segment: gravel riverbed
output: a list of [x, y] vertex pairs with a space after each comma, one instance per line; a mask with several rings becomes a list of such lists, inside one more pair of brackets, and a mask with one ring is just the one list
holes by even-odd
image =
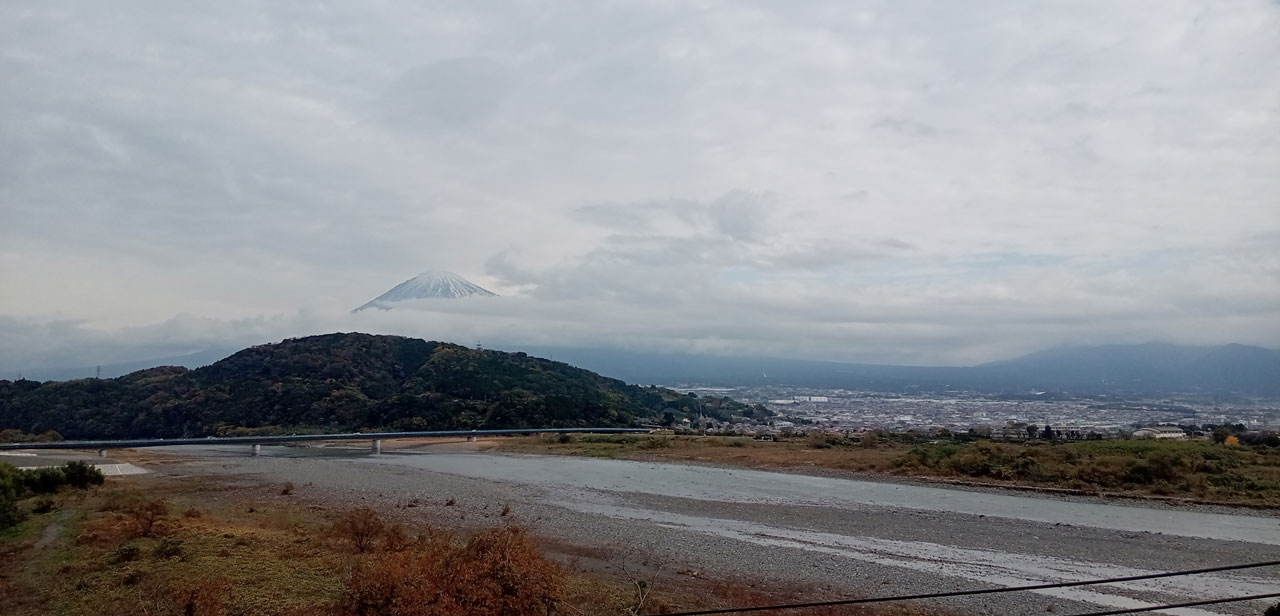
[[[489, 527], [512, 517], [551, 542], [596, 550], [624, 552], [665, 561], [666, 571], [764, 585], [815, 587], [828, 598], [914, 593], [1080, 580], [1280, 559], [1280, 518], [1207, 511], [1137, 507], [1022, 494], [999, 494], [745, 470], [643, 462], [457, 452], [393, 453], [380, 456], [271, 447], [262, 458], [212, 447], [178, 452], [188, 459], [151, 467], [162, 473], [269, 482], [293, 482], [299, 497], [334, 508], [366, 505], [426, 523]], [[1097, 587], [1011, 593], [935, 601], [934, 605], [974, 614], [1066, 614], [1280, 591], [1280, 569], [1273, 568]], [[1163, 612], [1191, 616], [1262, 613], [1268, 603], [1252, 602]], [[500, 514], [510, 504], [511, 517]]]

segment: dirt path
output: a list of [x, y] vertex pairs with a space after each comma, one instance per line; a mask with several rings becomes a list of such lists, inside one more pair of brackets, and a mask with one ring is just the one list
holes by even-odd
[[69, 516], [69, 512], [62, 512], [57, 514], [55, 520], [44, 529], [39, 538], [33, 545], [33, 549], [38, 550], [44, 549], [58, 540], [65, 529], [65, 523]]

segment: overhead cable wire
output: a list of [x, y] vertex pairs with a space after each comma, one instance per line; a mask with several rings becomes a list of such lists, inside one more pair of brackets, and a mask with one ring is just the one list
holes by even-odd
[[1280, 598], [1280, 592], [1238, 597], [1202, 600], [1173, 604], [1168, 604], [1137, 608], [1130, 608], [1080, 614], [1074, 616], [1110, 616], [1189, 607], [1237, 602], [1275, 598]]
[[[1049, 583], [1025, 586], [990, 588], [893, 596], [769, 605], [689, 611], [666, 614], [665, 616], [704, 616], [718, 614], [731, 614], [777, 610], [785, 610], [900, 601], [967, 596], [1107, 584], [1248, 569], [1280, 565], [1280, 560], [1272, 560], [1259, 562], [1129, 576], [1079, 581]], [[1256, 598], [1266, 598], [1272, 595], [1256, 596]], [[1233, 600], [1250, 600], [1246, 598]]]

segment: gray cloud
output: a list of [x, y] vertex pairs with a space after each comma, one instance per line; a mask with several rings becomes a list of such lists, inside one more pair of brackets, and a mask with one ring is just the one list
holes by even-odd
[[389, 125], [398, 131], [407, 128], [426, 131], [430, 133], [448, 133], [476, 128], [491, 119], [502, 107], [509, 88], [507, 70], [500, 63], [483, 58], [450, 58], [410, 69], [398, 78], [381, 101], [382, 110]]
[[[426, 6], [397, 0], [361, 7], [248, 1], [177, 7], [71, 1], [32, 7], [0, 6], [6, 30], [0, 44], [0, 264], [0, 368], [65, 361], [92, 350], [99, 360], [338, 329], [470, 337], [887, 361], [978, 361], [1063, 342], [1168, 340], [1280, 344], [1279, 143], [1280, 107], [1271, 75], [1280, 74], [1280, 9], [1268, 1], [1055, 4], [858, 2], [587, 5], [476, 3]], [[347, 311], [422, 269], [454, 269], [508, 296], [481, 308], [472, 303], [350, 320]]]

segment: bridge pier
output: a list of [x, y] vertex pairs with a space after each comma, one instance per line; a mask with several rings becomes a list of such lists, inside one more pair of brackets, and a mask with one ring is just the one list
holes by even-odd
[[261, 456], [261, 444], [254, 443], [251, 448], [251, 456], [256, 457]]
[[373, 439], [371, 445], [371, 453], [374, 455], [380, 455], [382, 452], [382, 439]]

